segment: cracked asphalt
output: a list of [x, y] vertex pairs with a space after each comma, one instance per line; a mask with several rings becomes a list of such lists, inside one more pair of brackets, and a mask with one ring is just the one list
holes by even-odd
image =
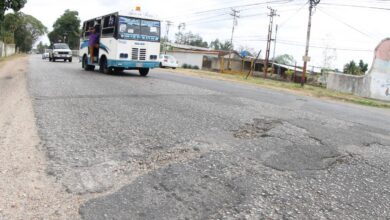
[[79, 210], [81, 219], [324, 219], [390, 219], [390, 111], [294, 95], [288, 93], [235, 83], [194, 77], [154, 70], [145, 79], [130, 71], [121, 75], [106, 75], [96, 72], [82, 71], [80, 63], [51, 63], [32, 55], [28, 77], [29, 91], [32, 98], [40, 140], [48, 161], [47, 174], [55, 177], [58, 183], [62, 184], [68, 193], [80, 196], [84, 201]]

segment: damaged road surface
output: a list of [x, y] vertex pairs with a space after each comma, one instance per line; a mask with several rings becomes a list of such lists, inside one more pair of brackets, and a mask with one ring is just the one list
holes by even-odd
[[168, 73], [161, 70], [153, 70], [149, 77], [143, 78], [129, 72], [119, 75], [106, 75], [96, 72], [85, 72], [75, 63], [51, 63], [42, 61], [37, 57], [30, 57], [29, 90], [32, 98], [41, 144], [48, 161], [46, 173], [55, 178], [69, 194], [78, 196], [82, 202], [79, 208], [80, 219], [295, 219], [390, 219], [390, 110], [363, 107], [314, 99], [251, 86]]

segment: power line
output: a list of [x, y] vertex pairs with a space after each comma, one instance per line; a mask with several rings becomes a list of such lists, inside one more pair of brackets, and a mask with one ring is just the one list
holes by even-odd
[[333, 6], [346, 7], [363, 8], [367, 9], [382, 10], [390, 11], [390, 8], [386, 8], [380, 7], [370, 6], [356, 5], [346, 4], [330, 3], [322, 3], [322, 5], [328, 5]]
[[372, 36], [366, 33], [343, 21], [335, 16], [331, 15], [323, 10], [321, 9], [323, 8], [319, 8], [317, 9], [326, 15], [341, 23], [345, 25], [351, 29], [371, 39], [375, 39]]
[[[323, 49], [331, 49], [343, 51], [360, 52], [371, 52], [374, 50], [370, 49], [361, 49], [347, 48], [329, 47], [313, 45], [310, 45], [310, 48]], [[305, 47], [305, 43], [301, 42], [292, 41], [284, 40], [279, 39], [277, 43], [290, 46]], [[251, 39], [245, 41], [252, 41], [256, 42], [256, 41], [260, 42], [265, 42], [268, 40], [266, 39]]]
[[243, 8], [251, 7], [260, 5], [271, 4], [282, 4], [291, 2], [294, 0], [267, 0], [269, 1], [264, 1], [260, 2], [252, 3], [238, 5], [226, 7], [211, 9], [202, 11], [192, 12], [194, 13], [185, 14], [178, 16], [174, 16], [166, 18], [164, 19], [169, 19], [191, 15], [196, 15], [200, 14], [211, 13], [221, 11], [229, 10], [232, 8], [240, 9], [244, 10]]

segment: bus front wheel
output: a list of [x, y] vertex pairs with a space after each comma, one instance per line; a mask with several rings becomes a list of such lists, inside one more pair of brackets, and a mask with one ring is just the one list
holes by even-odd
[[84, 68], [84, 70], [88, 71], [92, 71], [96, 68], [95, 67], [94, 65], [88, 65], [88, 58], [89, 57], [85, 56], [83, 58], [82, 64], [82, 68]]
[[139, 71], [140, 75], [144, 77], [148, 75], [149, 71], [149, 68], [143, 68], [139, 69]]
[[99, 71], [102, 73], [106, 74], [110, 74], [111, 72], [111, 71], [108, 66], [107, 61], [108, 60], [104, 57], [102, 57], [100, 61]]

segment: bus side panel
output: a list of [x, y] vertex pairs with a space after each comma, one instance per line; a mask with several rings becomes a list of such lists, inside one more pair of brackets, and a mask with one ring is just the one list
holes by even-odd
[[86, 55], [88, 56], [88, 39], [85, 39], [81, 38], [80, 41], [79, 56], [79, 61], [82, 62], [83, 56]]
[[118, 49], [117, 51], [118, 45], [118, 40], [117, 40], [114, 38], [101, 38], [100, 41], [99, 56], [100, 58], [104, 56], [108, 59], [107, 60], [117, 59], [118, 53]]

